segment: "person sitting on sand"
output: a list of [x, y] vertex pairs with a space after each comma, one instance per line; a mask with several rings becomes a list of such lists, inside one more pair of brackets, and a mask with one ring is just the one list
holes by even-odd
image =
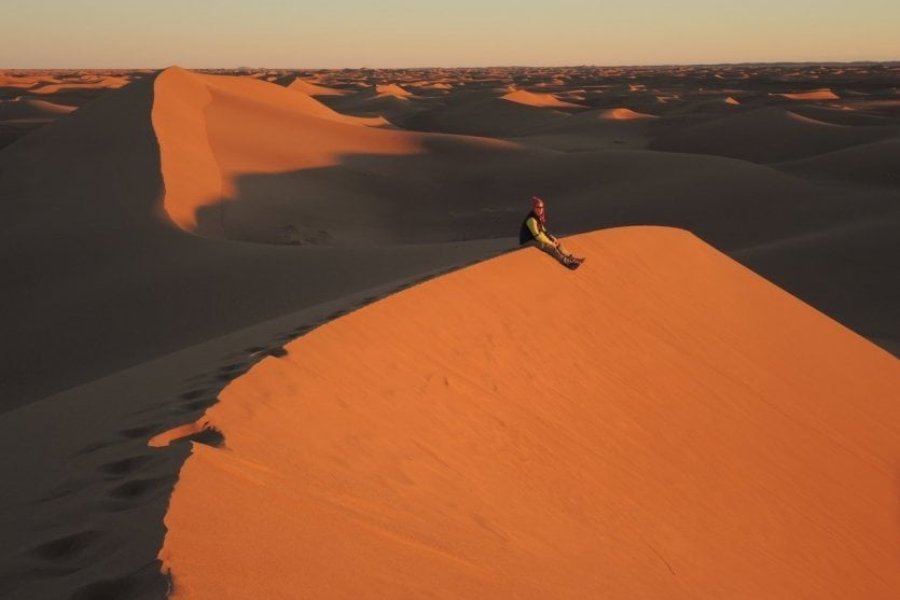
[[572, 269], [576, 268], [583, 262], [584, 258], [578, 258], [567, 252], [558, 239], [546, 231], [546, 216], [543, 199], [535, 195], [532, 199], [532, 211], [525, 217], [520, 230], [520, 246], [534, 241], [540, 249], [554, 257], [562, 264]]

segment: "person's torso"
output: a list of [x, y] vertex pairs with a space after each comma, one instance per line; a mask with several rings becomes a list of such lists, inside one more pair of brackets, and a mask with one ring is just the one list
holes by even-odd
[[520, 246], [526, 244], [535, 240], [535, 236], [532, 232], [529, 226], [529, 220], [534, 219], [535, 230], [540, 233], [544, 231], [542, 224], [533, 211], [528, 213], [523, 221], [520, 228], [519, 242]]

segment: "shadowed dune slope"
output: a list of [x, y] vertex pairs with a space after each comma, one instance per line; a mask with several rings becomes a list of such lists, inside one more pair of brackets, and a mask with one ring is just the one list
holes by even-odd
[[168, 533], [160, 556], [174, 577], [174, 598], [628, 598], [893, 598], [900, 587], [900, 527], [896, 471], [900, 452], [900, 409], [895, 402], [900, 373], [896, 359], [682, 231], [642, 226], [587, 234], [568, 240], [589, 261], [574, 274], [532, 249], [488, 261], [410, 289], [338, 319], [289, 344], [286, 357], [265, 359], [225, 389], [202, 422], [225, 433], [224, 449], [196, 444], [180, 475], [166, 519]]
[[804, 117], [778, 107], [766, 107], [684, 127], [674, 127], [658, 137], [650, 145], [650, 149], [670, 151], [709, 154], [765, 163], [798, 159], [891, 137], [897, 135], [899, 129], [894, 126], [860, 128], [835, 125]]
[[461, 94], [465, 100], [450, 103], [419, 113], [398, 121], [405, 128], [416, 130], [481, 136], [502, 137], [521, 135], [535, 128], [562, 122], [568, 118], [569, 114], [546, 107], [538, 106], [502, 99], [502, 92], [485, 92], [481, 90], [471, 94]]
[[0, 121], [11, 119], [21, 119], [52, 118], [62, 114], [66, 114], [76, 110], [76, 107], [42, 100], [33, 100], [20, 97], [12, 100], [0, 100]]
[[777, 165], [779, 169], [792, 173], [821, 178], [842, 180], [856, 183], [863, 186], [881, 185], [885, 186], [900, 187], [900, 136], [856, 146], [795, 161], [787, 162]]

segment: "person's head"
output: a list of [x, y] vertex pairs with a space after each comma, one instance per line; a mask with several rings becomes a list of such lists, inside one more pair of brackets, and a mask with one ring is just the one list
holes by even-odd
[[532, 204], [534, 213], [543, 221], [544, 217], [544, 202], [541, 198], [537, 196], [532, 196]]

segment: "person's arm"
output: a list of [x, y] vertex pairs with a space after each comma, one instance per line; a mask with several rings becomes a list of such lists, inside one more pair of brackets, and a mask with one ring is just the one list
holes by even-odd
[[537, 220], [533, 217], [532, 217], [527, 220], [526, 225], [536, 241], [542, 244], [555, 245], [547, 235], [538, 228]]

